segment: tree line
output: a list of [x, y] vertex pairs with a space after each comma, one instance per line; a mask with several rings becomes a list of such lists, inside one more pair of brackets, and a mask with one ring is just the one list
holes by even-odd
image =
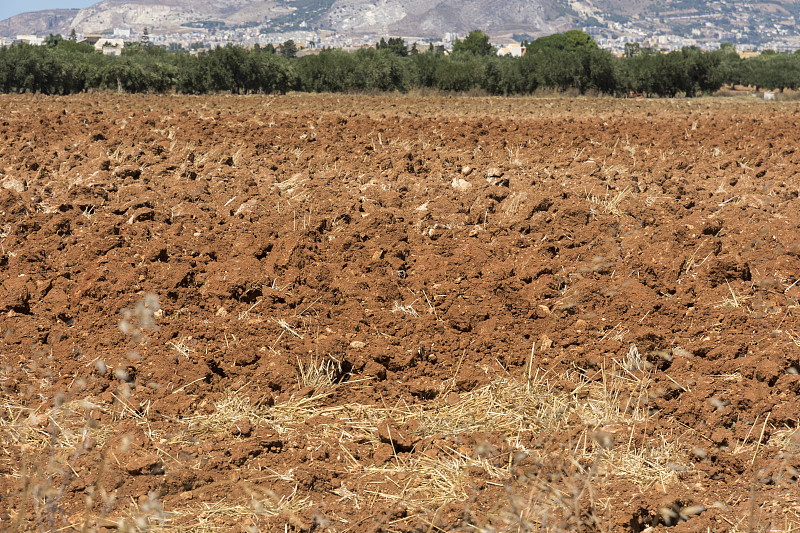
[[120, 57], [97, 53], [91, 45], [51, 35], [41, 47], [22, 43], [0, 48], [0, 93], [29, 92], [48, 94], [68, 94], [93, 90], [136, 92], [201, 94], [221, 92], [246, 93], [401, 91], [424, 88], [461, 92], [480, 90], [493, 95], [530, 94], [542, 89], [590, 94], [626, 95], [632, 93], [658, 97], [693, 96], [713, 93], [728, 84], [742, 84], [770, 90], [797, 89], [800, 85], [800, 53], [763, 52], [758, 56], [743, 60], [729, 43], [709, 52], [692, 46], [665, 53], [633, 44], [626, 46], [623, 58], [601, 49], [589, 35], [577, 29], [523, 43], [528, 52], [521, 57], [497, 56], [488, 35], [476, 30], [462, 40], [456, 40], [449, 55], [435, 46], [408, 48], [400, 38], [382, 39], [375, 47], [349, 52], [338, 49], [326, 49], [297, 58], [298, 45], [290, 40], [277, 47], [272, 46], [247, 48], [230, 45], [192, 54], [174, 47], [169, 49], [144, 42], [126, 44]]

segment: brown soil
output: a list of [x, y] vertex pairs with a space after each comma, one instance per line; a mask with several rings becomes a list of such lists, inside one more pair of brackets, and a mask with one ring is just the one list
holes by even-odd
[[798, 105], [716, 101], [645, 101], [312, 96], [216, 97], [86, 96], [63, 98], [0, 96], [0, 400], [0, 529], [316, 530], [321, 531], [555, 530], [660, 531], [790, 530], [800, 527], [798, 495], [800, 392], [800, 285]]

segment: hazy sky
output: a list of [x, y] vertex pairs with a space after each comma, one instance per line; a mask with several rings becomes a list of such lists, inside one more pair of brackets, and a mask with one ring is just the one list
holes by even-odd
[[100, 0], [27, 0], [22, 2], [15, 0], [0, 0], [0, 21], [23, 12], [43, 10], [44, 9], [58, 9], [80, 8], [87, 7], [98, 2]]

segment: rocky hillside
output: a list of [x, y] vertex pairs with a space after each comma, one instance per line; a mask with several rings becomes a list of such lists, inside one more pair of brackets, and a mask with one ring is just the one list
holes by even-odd
[[324, 18], [325, 25], [342, 30], [357, 32], [384, 32], [411, 35], [440, 34], [444, 31], [464, 33], [477, 28], [494, 33], [516, 31], [537, 33], [557, 31], [560, 26], [570, 25], [573, 17], [565, 16], [567, 11], [548, 9], [554, 2], [522, 0], [437, 0], [430, 1], [410, 0], [384, 0], [377, 3], [369, 0], [336, 0]]
[[13, 36], [21, 34], [30, 34], [45, 35], [51, 33], [69, 33], [69, 29], [79, 10], [75, 9], [54, 9], [25, 13], [0, 21], [0, 36]]
[[439, 36], [446, 32], [466, 32], [477, 28], [497, 34], [516, 32], [543, 34], [574, 26], [581, 16], [564, 0], [431, 0], [232, 0], [223, 2], [219, 0], [103, 0], [89, 7], [79, 10], [57, 10], [23, 14], [0, 22], [0, 34], [10, 36], [25, 33], [69, 33], [73, 28], [80, 33], [107, 33], [118, 27], [141, 31], [145, 26], [152, 31], [169, 30], [181, 27], [231, 28], [262, 25], [269, 30], [297, 29], [292, 27], [317, 28], [356, 33], [388, 33], [427, 36]]
[[251, 25], [284, 15], [294, 10], [286, 2], [255, 0], [103, 0], [87, 8], [78, 10], [53, 10], [22, 14], [0, 22], [0, 34], [13, 35], [24, 33], [45, 33], [50, 32], [68, 34], [73, 27], [78, 33], [107, 33], [116, 28], [130, 28], [135, 31], [140, 31], [145, 27], [157, 30], [167, 30], [185, 26], [201, 26], [206, 25], [229, 26]]
[[448, 32], [464, 33], [473, 29], [480, 29], [495, 36], [538, 36], [577, 27], [597, 27], [621, 34], [630, 32], [639, 37], [663, 33], [687, 37], [702, 35], [710, 39], [752, 41], [772, 27], [777, 35], [792, 34], [800, 17], [800, 0], [775, 0], [758, 3], [716, 0], [680, 0], [625, 2], [618, 0], [226, 0], [103, 0], [90, 7], [78, 10], [54, 10], [23, 14], [0, 22], [0, 35], [67, 33], [73, 28], [80, 33], [109, 33], [116, 27], [130, 28], [136, 33], [146, 27], [155, 32], [187, 28], [228, 29], [255, 28], [264, 33], [308, 29], [323, 29], [350, 33], [436, 37]]

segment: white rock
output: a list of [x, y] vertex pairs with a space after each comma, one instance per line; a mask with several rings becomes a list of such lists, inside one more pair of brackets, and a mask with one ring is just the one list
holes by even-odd
[[16, 178], [6, 177], [1, 181], [3, 189], [8, 189], [12, 190], [17, 193], [22, 193], [25, 189], [23, 182]]
[[487, 170], [487, 177], [490, 178], [498, 178], [503, 176], [503, 171], [496, 167], [492, 167]]
[[454, 177], [451, 185], [454, 189], [458, 191], [465, 192], [472, 188], [472, 183], [462, 178]]
[[235, 214], [237, 216], [241, 214], [249, 214], [253, 212], [256, 208], [258, 204], [258, 200], [255, 198], [253, 198], [243, 203], [242, 203], [236, 211]]

